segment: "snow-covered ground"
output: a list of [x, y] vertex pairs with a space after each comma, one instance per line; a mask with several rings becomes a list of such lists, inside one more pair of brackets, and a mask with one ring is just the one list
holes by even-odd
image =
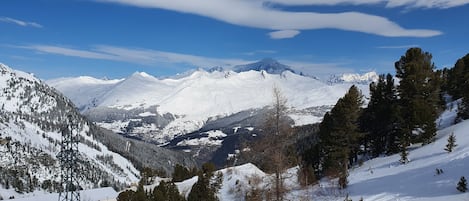
[[[114, 189], [110, 187], [109, 187], [104, 188], [92, 189], [87, 190], [79, 191], [80, 195], [80, 199], [84, 201], [114, 201], [116, 197], [117, 199], [118, 194]], [[59, 196], [59, 193], [45, 194], [43, 194], [39, 193], [41, 194], [34, 195], [30, 197], [14, 199], [9, 199], [12, 201], [51, 201], [58, 200]], [[3, 199], [7, 199], [9, 198], [5, 198]]]

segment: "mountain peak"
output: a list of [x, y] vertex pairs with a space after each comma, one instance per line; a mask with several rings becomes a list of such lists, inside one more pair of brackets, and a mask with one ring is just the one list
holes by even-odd
[[271, 58], [265, 58], [257, 62], [243, 65], [238, 65], [233, 68], [233, 71], [238, 72], [243, 72], [252, 70], [257, 71], [261, 71], [263, 70], [271, 74], [280, 74], [285, 71], [290, 71], [294, 73], [295, 71], [290, 68], [289, 66], [279, 63], [278, 61]]

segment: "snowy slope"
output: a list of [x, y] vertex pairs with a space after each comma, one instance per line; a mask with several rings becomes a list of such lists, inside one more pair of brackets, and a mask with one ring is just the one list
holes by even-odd
[[[86, 201], [114, 201], [118, 194], [114, 189], [110, 187], [105, 187], [107, 188], [92, 189], [79, 191], [81, 200]], [[38, 194], [30, 197], [14, 199], [11, 199], [11, 201], [47, 201], [58, 200], [59, 194], [60, 193], [53, 193], [49, 194]]]
[[[60, 166], [56, 161], [56, 154], [60, 151], [61, 129], [70, 115], [78, 127], [80, 138], [79, 148], [81, 161], [80, 165], [85, 171], [81, 184], [84, 189], [100, 185], [105, 180], [117, 186], [121, 186], [138, 180], [139, 171], [133, 166], [131, 162], [120, 155], [111, 151], [95, 137], [99, 134], [94, 125], [81, 116], [70, 101], [55, 90], [33, 76], [23, 72], [14, 70], [0, 63], [0, 142], [0, 165], [4, 174], [11, 169], [20, 168], [27, 172], [19, 180], [33, 176], [38, 180], [39, 184], [47, 180], [54, 182], [59, 181]], [[41, 190], [35, 186], [34, 189], [20, 190], [27, 192]], [[99, 157], [105, 157], [111, 160], [103, 160]], [[7, 192], [4, 196], [12, 195]], [[28, 183], [27, 179], [22, 182]]]

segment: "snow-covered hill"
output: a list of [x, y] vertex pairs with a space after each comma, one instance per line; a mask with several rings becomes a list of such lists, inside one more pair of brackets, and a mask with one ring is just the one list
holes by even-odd
[[[120, 155], [111, 151], [97, 139], [97, 133], [94, 125], [82, 117], [74, 107], [73, 103], [33, 76], [29, 74], [11, 69], [0, 63], [0, 101], [1, 105], [0, 118], [0, 137], [1, 167], [9, 167], [2, 170], [3, 172], [20, 167], [27, 168], [29, 177], [34, 177], [38, 180], [39, 184], [47, 180], [54, 182], [59, 181], [58, 173], [60, 172], [56, 158], [56, 154], [60, 151], [61, 131], [62, 126], [68, 122], [68, 116], [72, 117], [73, 121], [77, 126], [80, 137], [79, 148], [83, 162], [81, 166], [90, 174], [94, 174], [94, 179], [90, 176], [84, 176], [83, 187], [88, 188], [98, 185], [106, 180], [113, 184], [117, 182], [127, 184], [137, 181], [139, 173], [129, 161]], [[42, 158], [39, 165], [30, 162]], [[101, 160], [104, 156], [110, 160]], [[46, 158], [49, 162], [45, 164]], [[53, 175], [47, 172], [54, 172]]]
[[[119, 188], [139, 180], [139, 172], [127, 158], [131, 159], [136, 164], [171, 170], [173, 165], [171, 162], [184, 164], [190, 166], [196, 165], [189, 157], [185, 157], [177, 153], [154, 146], [147, 145], [137, 141], [123, 138], [123, 137], [101, 129], [81, 115], [72, 102], [53, 88], [31, 75], [23, 72], [14, 70], [0, 63], [0, 184], [1, 188], [12, 189], [0, 192], [2, 197], [19, 196], [23, 193], [35, 192], [39, 190], [53, 192], [58, 190], [60, 178], [60, 168], [56, 156], [60, 150], [61, 134], [61, 129], [67, 124], [70, 116], [80, 136], [79, 143], [80, 159], [79, 168], [83, 169], [83, 179], [80, 184], [84, 189], [110, 185]], [[146, 159], [138, 159], [144, 155]], [[124, 154], [126, 158], [116, 152]]]

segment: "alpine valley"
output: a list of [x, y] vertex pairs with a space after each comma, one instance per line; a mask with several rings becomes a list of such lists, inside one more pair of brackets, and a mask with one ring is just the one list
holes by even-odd
[[370, 72], [363, 75], [354, 74], [332, 75], [329, 80], [320, 80], [313, 76], [308, 76], [272, 59], [264, 59], [255, 63], [240, 65], [229, 68], [215, 67], [207, 70], [199, 69], [172, 77], [158, 78], [143, 72], [137, 72], [126, 78], [111, 80], [84, 76], [54, 79], [46, 81], [47, 84], [57, 89], [72, 101], [83, 115], [96, 124], [130, 139], [136, 139], [163, 147], [190, 153], [199, 163], [211, 161], [220, 166], [225, 166], [228, 158], [239, 151], [242, 142], [255, 138], [265, 122], [264, 115], [273, 100], [273, 89], [277, 87], [287, 99], [288, 115], [293, 123], [298, 126], [320, 122], [326, 111], [330, 110], [340, 97], [354, 84], [359, 87], [366, 96], [369, 92], [368, 84], [378, 78], [376, 72]]

